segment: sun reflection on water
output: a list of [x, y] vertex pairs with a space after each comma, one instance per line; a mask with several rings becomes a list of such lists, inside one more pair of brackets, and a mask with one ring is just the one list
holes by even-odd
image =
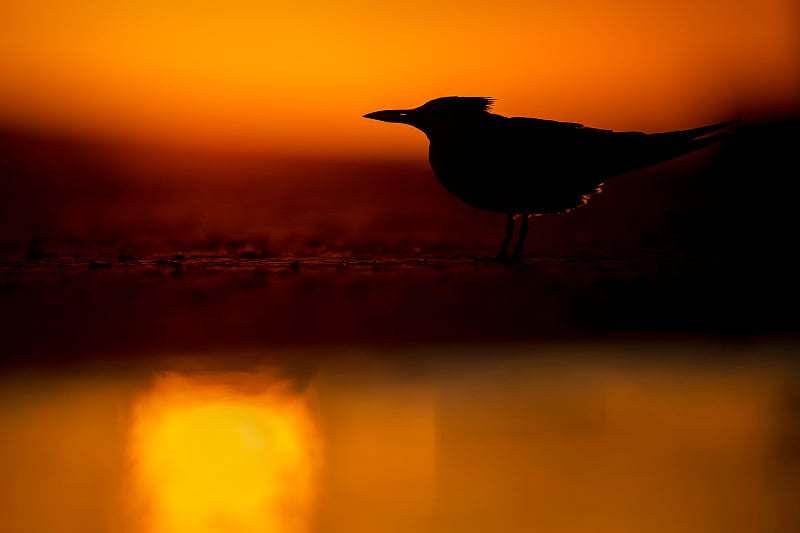
[[0, 531], [34, 533], [327, 533], [484, 532], [527, 533], [531, 531], [640, 533], [795, 532], [800, 521], [800, 423], [800, 370], [796, 343], [757, 348], [688, 343], [657, 349], [651, 346], [566, 346], [488, 347], [468, 353], [325, 353], [308, 371], [289, 356], [273, 371], [254, 371], [243, 354], [239, 372], [213, 370], [221, 365], [207, 357], [203, 373], [181, 370], [185, 365], [150, 367], [124, 374], [101, 372], [56, 376], [0, 375]]
[[130, 453], [132, 458], [135, 501], [144, 511], [146, 533], [209, 532], [227, 531], [242, 533], [270, 531], [276, 533], [309, 531], [318, 443], [306, 398], [283, 383], [272, 381], [268, 375], [238, 374], [192, 377], [170, 373], [158, 376], [151, 390], [138, 399], [135, 405]]

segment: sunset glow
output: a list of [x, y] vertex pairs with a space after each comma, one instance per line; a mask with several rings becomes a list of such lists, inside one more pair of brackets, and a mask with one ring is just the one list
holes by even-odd
[[629, 0], [614, 0], [600, 4], [578, 0], [552, 5], [516, 0], [499, 4], [475, 1], [378, 4], [357, 0], [333, 4], [313, 0], [284, 4], [269, 2], [152, 2], [107, 6], [93, 1], [33, 0], [0, 8], [0, 125], [117, 139], [249, 148], [284, 153], [343, 154], [385, 152], [408, 154], [425, 144], [423, 138], [402, 128], [382, 128], [359, 118], [366, 112], [384, 108], [416, 106], [433, 97], [451, 94], [491, 95], [498, 99], [496, 112], [582, 122], [599, 127], [651, 130], [687, 127], [753, 110], [761, 112], [795, 106], [800, 88], [798, 10], [793, 0], [675, 1], [643, 4]]
[[309, 528], [309, 514], [314, 492], [313, 482], [316, 444], [309, 413], [303, 399], [272, 383], [254, 383], [252, 374], [245, 379], [218, 375], [213, 381], [169, 375], [160, 378], [150, 393], [137, 403], [132, 454], [135, 482], [146, 517], [144, 530], [150, 533], [233, 531], [244, 533], [268, 531], [278, 533], [301, 533]]

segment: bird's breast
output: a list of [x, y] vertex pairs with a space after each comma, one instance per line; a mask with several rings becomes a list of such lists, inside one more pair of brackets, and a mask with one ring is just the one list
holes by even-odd
[[502, 169], [502, 160], [497, 159], [496, 154], [488, 153], [468, 144], [456, 145], [438, 145], [432, 142], [429, 151], [429, 161], [436, 177], [446, 190], [463, 201], [477, 208], [499, 212], [507, 212], [509, 203], [514, 197], [514, 187], [508, 183], [511, 172], [507, 169]]
[[431, 143], [429, 150], [429, 161], [436, 177], [446, 190], [469, 205], [485, 210], [502, 213], [552, 213], [567, 210], [583, 203], [584, 195], [593, 193], [601, 180], [573, 170], [576, 162], [564, 164], [562, 154], [543, 153], [532, 146], [527, 149], [511, 144], [500, 144], [491, 141], [480, 143]]

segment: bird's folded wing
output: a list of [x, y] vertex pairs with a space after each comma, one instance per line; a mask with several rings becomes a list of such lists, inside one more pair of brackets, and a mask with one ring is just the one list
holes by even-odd
[[549, 131], [556, 132], [561, 132], [574, 130], [584, 128], [584, 124], [557, 121], [524, 117], [512, 117], [508, 119], [511, 126], [523, 130], [535, 131], [540, 133]]

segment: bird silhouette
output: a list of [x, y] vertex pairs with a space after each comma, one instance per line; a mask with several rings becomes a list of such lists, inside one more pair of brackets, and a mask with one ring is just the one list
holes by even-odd
[[429, 161], [437, 179], [451, 193], [473, 207], [507, 215], [505, 234], [496, 260], [508, 260], [507, 251], [515, 230], [514, 217], [521, 216], [520, 228], [512, 259], [519, 259], [528, 233], [528, 216], [564, 212], [584, 204], [608, 178], [660, 163], [707, 146], [722, 139], [727, 134], [717, 131], [740, 122], [735, 120], [684, 130], [659, 133], [623, 132], [586, 127], [581, 124], [523, 117], [507, 117], [489, 112], [494, 98], [449, 96], [432, 100], [414, 109], [384, 110], [368, 113], [363, 117], [386, 122], [408, 124], [422, 131], [429, 139]]

